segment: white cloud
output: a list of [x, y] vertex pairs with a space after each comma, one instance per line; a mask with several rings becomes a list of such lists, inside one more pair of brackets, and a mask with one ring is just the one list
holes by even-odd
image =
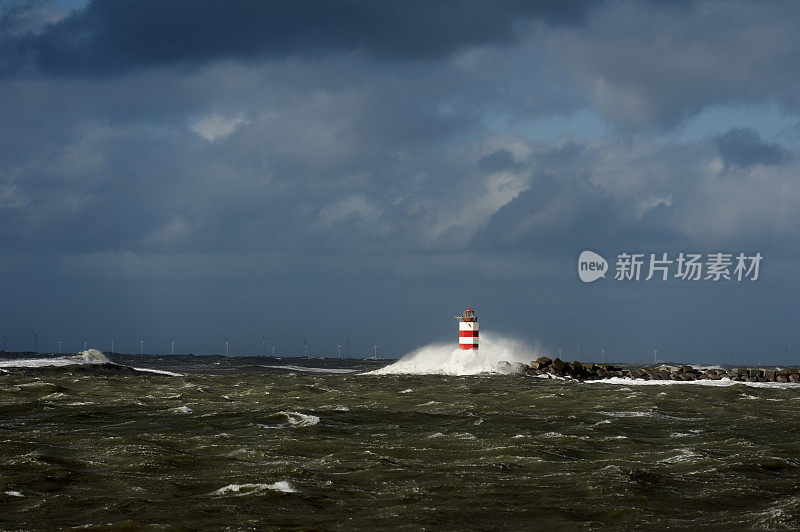
[[193, 132], [207, 140], [212, 142], [218, 138], [225, 137], [246, 122], [242, 116], [236, 116], [228, 117], [214, 113], [196, 120], [190, 123], [189, 127]]

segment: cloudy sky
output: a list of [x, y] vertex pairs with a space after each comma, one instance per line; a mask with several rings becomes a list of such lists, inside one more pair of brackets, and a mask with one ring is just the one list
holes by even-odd
[[[353, 355], [373, 351], [395, 356], [432, 341], [454, 341], [455, 315], [468, 304], [478, 309], [482, 330], [516, 337], [571, 358], [597, 359], [602, 347], [616, 360], [647, 360], [658, 347], [659, 358], [699, 362], [780, 362], [800, 359], [800, 8], [797, 2], [343, 1], [158, 0], [12, 1], [0, 3], [0, 327], [14, 349], [31, 348], [34, 329], [44, 350], [91, 346], [137, 352], [142, 337], [148, 352], [168, 351], [171, 336], [179, 352], [221, 352], [228, 336], [234, 353], [257, 352], [264, 333], [283, 355], [301, 354], [304, 334], [316, 353], [334, 353], [350, 328]], [[663, 280], [614, 281], [614, 261], [620, 253], [762, 253], [757, 281]], [[577, 256], [587, 248], [609, 259], [611, 275], [587, 285], [578, 280]]]

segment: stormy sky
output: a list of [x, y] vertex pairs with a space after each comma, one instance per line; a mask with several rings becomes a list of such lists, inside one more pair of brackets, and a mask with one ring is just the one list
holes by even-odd
[[[280, 355], [301, 355], [306, 334], [313, 354], [334, 354], [350, 329], [352, 355], [399, 355], [432, 341], [455, 341], [455, 315], [468, 305], [478, 309], [482, 331], [520, 338], [570, 359], [598, 360], [601, 347], [616, 361], [650, 361], [654, 347], [664, 360], [721, 363], [800, 362], [800, 4], [793, 2], [338, 1], [164, 0], [12, 1], [0, 3], [0, 327], [11, 349], [31, 349], [35, 330], [45, 351], [91, 347], [131, 352], [168, 352], [172, 336], [178, 352], [223, 353], [226, 336], [235, 354], [260, 352], [264, 334]], [[616, 256], [625, 253], [759, 253], [764, 257], [757, 281], [614, 280]], [[577, 256], [588, 248], [607, 258], [612, 270], [606, 278], [584, 285], [577, 276]]]

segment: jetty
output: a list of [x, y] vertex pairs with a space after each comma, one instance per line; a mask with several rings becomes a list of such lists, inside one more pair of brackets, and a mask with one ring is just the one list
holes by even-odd
[[725, 379], [741, 382], [761, 382], [800, 383], [800, 371], [796, 368], [763, 368], [759, 367], [731, 368], [716, 367], [703, 369], [696, 368], [690, 365], [675, 365], [621, 366], [610, 364], [583, 363], [578, 361], [566, 362], [557, 358], [541, 357], [529, 364], [518, 363], [514, 370], [532, 376], [573, 379], [582, 381], [607, 379], [616, 377], [643, 380], [680, 381], [715, 380]]

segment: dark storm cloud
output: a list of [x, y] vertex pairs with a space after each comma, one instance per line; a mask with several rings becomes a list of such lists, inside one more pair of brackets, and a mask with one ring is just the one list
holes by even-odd
[[501, 149], [481, 158], [476, 164], [483, 170], [489, 172], [493, 172], [511, 169], [515, 167], [516, 165], [513, 155], [507, 150]]
[[[191, 2], [159, 1], [94, 0], [84, 8], [45, 28], [41, 33], [6, 37], [2, 45], [7, 69], [23, 68], [30, 59], [42, 71], [51, 73], [101, 75], [138, 67], [180, 63], [197, 63], [224, 58], [244, 59], [361, 50], [373, 55], [395, 59], [435, 59], [467, 47], [498, 43], [512, 43], [518, 38], [519, 23], [532, 20], [541, 20], [551, 24], [575, 24], [584, 20], [587, 2], [581, 0], [565, 2], [551, 0], [532, 2], [506, 0], [490, 2], [481, 0], [396, 2], [388, 0], [366, 1], [342, 0], [295, 0], [290, 2], [242, 0], [199, 0]], [[18, 9], [4, 13], [5, 27], [12, 27], [14, 19], [21, 16]]]
[[650, 128], [672, 128], [707, 108], [716, 105], [759, 103], [776, 103], [795, 113], [800, 107], [800, 97], [796, 88], [800, 81], [800, 4], [792, 1], [754, 2], [743, 0], [724, 2], [694, 2], [677, 4], [669, 2], [605, 2], [593, 11], [590, 25], [553, 32], [546, 38], [554, 54], [558, 55], [592, 96], [595, 107], [610, 121], [631, 133]]
[[[771, 102], [796, 123], [798, 23], [791, 3], [635, 2], [551, 3], [431, 2], [93, 2], [70, 14], [28, 2], [4, 12], [1, 25], [0, 156], [0, 292], [12, 303], [0, 309], [0, 322], [27, 332], [42, 315], [76, 330], [142, 327], [138, 334], [196, 336], [195, 350], [207, 351], [226, 326], [258, 338], [265, 319], [288, 341], [297, 342], [319, 308], [337, 308], [337, 318], [318, 329], [335, 349], [339, 329], [358, 322], [394, 354], [436, 335], [454, 303], [492, 305], [492, 325], [535, 334], [555, 342], [579, 325], [574, 310], [592, 299], [574, 277], [577, 251], [760, 251], [787, 274], [764, 276], [774, 285], [796, 286], [800, 219], [800, 160], [796, 140], [767, 134], [771, 126], [753, 114], [751, 123], [704, 123], [691, 136], [680, 132], [681, 121], [744, 102]], [[628, 310], [604, 312], [596, 327], [615, 332], [618, 346], [650, 343], [641, 289], [604, 284]], [[666, 307], [677, 316], [681, 305], [709, 308], [718, 302], [713, 286]], [[386, 307], [416, 309], [407, 330], [398, 330], [385, 316]], [[796, 316], [796, 290], [787, 289], [781, 316]], [[775, 313], [766, 288], [763, 303], [745, 302], [765, 316]], [[655, 302], [677, 285], [647, 285]], [[736, 305], [724, 304], [719, 314], [736, 323]], [[778, 331], [775, 318], [762, 326]], [[689, 341], [702, 344], [703, 330]], [[679, 329], [679, 317], [664, 326]]]
[[790, 156], [780, 144], [765, 142], [754, 130], [747, 128], [733, 128], [717, 139], [717, 147], [726, 164], [742, 167], [748, 167], [758, 164], [773, 165], [781, 163]]

